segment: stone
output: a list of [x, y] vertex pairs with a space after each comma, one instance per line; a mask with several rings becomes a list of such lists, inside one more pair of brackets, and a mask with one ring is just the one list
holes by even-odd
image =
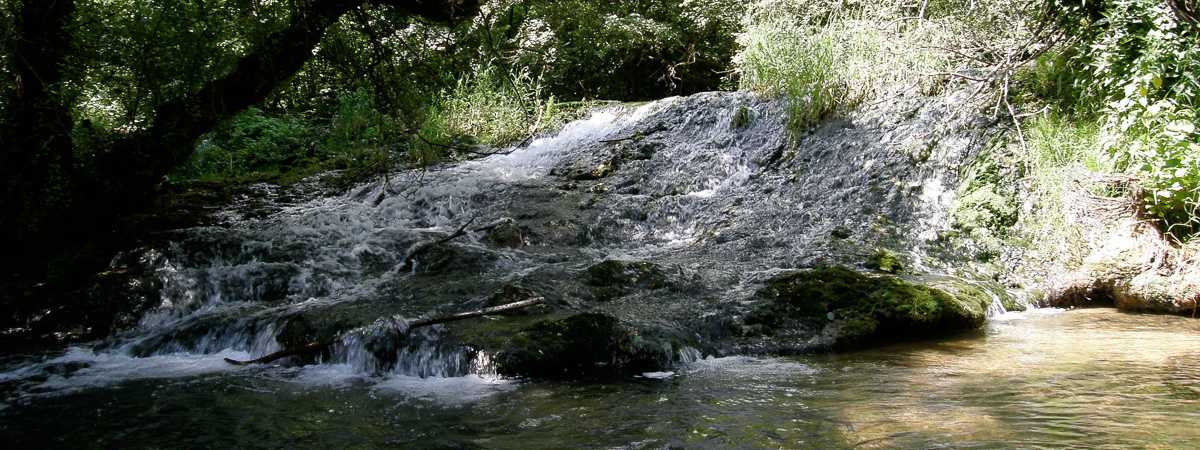
[[607, 260], [587, 268], [586, 282], [591, 288], [593, 295], [600, 301], [609, 301], [627, 295], [636, 290], [653, 290], [668, 286], [668, 279], [661, 269], [651, 262], [635, 261]]
[[[843, 348], [860, 346], [874, 341], [941, 336], [980, 327], [984, 323], [992, 297], [982, 290], [963, 285], [951, 289], [930, 286], [889, 275], [869, 275], [842, 267], [826, 267], [774, 277], [754, 295], [759, 304], [744, 319], [748, 335], [775, 335], [808, 342], [782, 343], [782, 347], [791, 347], [800, 350], [810, 347]], [[811, 339], [822, 335], [816, 342]]]

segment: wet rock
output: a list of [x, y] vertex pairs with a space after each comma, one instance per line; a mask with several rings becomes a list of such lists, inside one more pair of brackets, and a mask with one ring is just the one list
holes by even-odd
[[589, 181], [598, 180], [609, 176], [617, 169], [618, 163], [618, 159], [614, 157], [598, 157], [556, 168], [550, 172], [551, 174], [575, 181]]
[[938, 336], [978, 327], [983, 324], [992, 298], [981, 290], [965, 287], [949, 290], [916, 283], [893, 276], [872, 276], [841, 267], [830, 267], [783, 275], [772, 279], [754, 295], [760, 303], [744, 320], [745, 334], [781, 337], [791, 342], [774, 342], [780, 351], [805, 351], [826, 348], [843, 348], [859, 346], [874, 341]]
[[833, 229], [830, 234], [833, 238], [838, 239], [848, 239], [853, 234], [849, 228], [842, 226], [838, 226]]
[[[491, 307], [503, 305], [540, 297], [537, 292], [521, 286], [509, 284], [502, 287], [487, 298], [485, 307]], [[502, 313], [499, 315], [520, 316], [547, 314], [552, 308], [544, 302], [527, 308], [518, 309]]]
[[[81, 316], [69, 320], [81, 323], [69, 332], [81, 336], [105, 336], [135, 327], [144, 315], [162, 305], [164, 282], [157, 270], [163, 263], [165, 256], [160, 252], [143, 248], [118, 254], [112, 261], [107, 269], [93, 276], [90, 284], [76, 293], [73, 298], [78, 304], [78, 310], [65, 309], [61, 312]], [[50, 310], [43, 320], [59, 320], [53, 314], [61, 311]]]
[[865, 264], [868, 269], [876, 270], [882, 272], [893, 274], [901, 273], [904, 269], [904, 265], [899, 255], [887, 249], [878, 249], [869, 257]]
[[478, 271], [491, 264], [496, 258], [495, 254], [446, 243], [447, 244], [434, 245], [422, 252], [420, 256], [414, 259], [414, 271], [418, 273], [437, 273], [471, 271]]
[[580, 313], [561, 319], [540, 321], [508, 338], [496, 353], [497, 368], [502, 374], [540, 378], [570, 378], [618, 376], [660, 369], [669, 364], [675, 349], [673, 345], [658, 339], [645, 338], [638, 331], [625, 326], [611, 316], [595, 313]]
[[650, 262], [636, 261], [607, 260], [587, 268], [586, 283], [592, 287], [591, 292], [598, 301], [609, 301], [626, 295], [636, 290], [650, 290], [663, 288], [668, 285], [668, 278], [658, 266]]
[[507, 220], [491, 228], [487, 233], [487, 241], [491, 244], [498, 247], [517, 248], [523, 247], [526, 243], [524, 233], [520, 226], [511, 220]]
[[1117, 308], [1128, 311], [1175, 314], [1195, 316], [1200, 308], [1200, 270], [1196, 267], [1187, 267], [1182, 270], [1170, 271], [1163, 273], [1156, 271], [1147, 271], [1139, 274], [1130, 279], [1122, 279], [1112, 285], [1110, 293], [1114, 304]]

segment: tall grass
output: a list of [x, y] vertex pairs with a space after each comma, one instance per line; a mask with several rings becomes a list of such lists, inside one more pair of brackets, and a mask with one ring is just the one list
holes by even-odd
[[929, 94], [937, 89], [925, 75], [944, 69], [947, 59], [933, 49], [951, 37], [946, 22], [927, 20], [908, 25], [896, 20], [894, 8], [870, 4], [848, 7], [841, 3], [817, 3], [795, 0], [768, 3], [753, 9], [747, 17], [746, 29], [739, 39], [742, 49], [735, 59], [740, 88], [766, 95], [786, 97], [789, 101], [789, 128], [795, 138], [829, 118], [848, 112], [881, 93], [900, 86], [915, 86]]
[[539, 81], [525, 74], [511, 74], [491, 65], [485, 65], [457, 83], [454, 88], [436, 98], [426, 112], [409, 151], [409, 159], [417, 165], [425, 165], [450, 158], [460, 157], [478, 146], [500, 147], [521, 141], [537, 133], [561, 126], [568, 120], [577, 116], [580, 109], [586, 108], [586, 102], [576, 103], [573, 107], [559, 103], [552, 97], [542, 98]]
[[1028, 146], [1018, 150], [1017, 162], [1025, 168], [1025, 181], [1027, 213], [1022, 215], [1019, 226], [1027, 248], [1034, 253], [1030, 258], [1063, 263], [1070, 266], [1080, 264], [1089, 248], [1081, 228], [1070, 220], [1072, 205], [1067, 203], [1075, 201], [1080, 190], [1087, 186], [1090, 179], [1111, 172], [1113, 165], [1100, 144], [1101, 130], [1096, 120], [1069, 116], [1058, 112], [1036, 117], [1028, 122]]

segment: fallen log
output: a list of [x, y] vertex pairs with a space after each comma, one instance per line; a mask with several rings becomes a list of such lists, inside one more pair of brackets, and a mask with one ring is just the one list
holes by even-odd
[[[541, 296], [521, 301], [475, 310], [428, 318], [414, 320], [399, 328], [402, 334], [412, 329], [502, 313], [522, 309], [539, 304], [545, 300]], [[302, 346], [282, 350], [256, 359], [243, 361], [224, 357], [224, 361], [230, 364], [239, 366], [270, 363], [284, 358], [318, 352], [330, 347], [336, 342], [337, 338], [311, 342]]]

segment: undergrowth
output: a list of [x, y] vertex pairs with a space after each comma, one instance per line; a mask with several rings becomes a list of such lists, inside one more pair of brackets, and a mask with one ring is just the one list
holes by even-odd
[[1200, 28], [1194, 17], [1176, 13], [1167, 2], [1148, 0], [1115, 0], [1099, 3], [1074, 0], [1052, 0], [1048, 13], [1072, 40], [1061, 51], [1063, 65], [1071, 68], [1055, 72], [1069, 84], [1071, 96], [1051, 95], [1043, 97], [1078, 116], [1097, 118], [1101, 130], [1098, 145], [1112, 162], [1110, 171], [1137, 178], [1140, 187], [1142, 206], [1162, 227], [1167, 234], [1180, 241], [1187, 241], [1200, 231], [1200, 109]]
[[543, 98], [540, 82], [527, 73], [511, 74], [492, 66], [484, 66], [471, 75], [459, 81], [453, 89], [438, 96], [426, 111], [419, 130], [413, 138], [408, 153], [410, 161], [417, 165], [426, 165], [447, 159], [466, 157], [481, 154], [479, 145], [494, 148], [518, 143], [539, 133], [556, 128], [577, 117], [582, 110], [587, 108], [589, 102], [577, 102], [563, 105], [552, 96]]
[[369, 92], [360, 89], [340, 96], [335, 114], [328, 118], [315, 118], [304, 114], [270, 113], [254, 107], [243, 112], [206, 136], [199, 144], [193, 158], [175, 174], [176, 180], [196, 180], [237, 184], [264, 181], [288, 184], [322, 171], [341, 170], [339, 179], [350, 182], [403, 167], [420, 167], [448, 160], [476, 157], [522, 141], [537, 134], [560, 127], [594, 105], [592, 101], [560, 103], [552, 97], [542, 98], [538, 83], [527, 76], [514, 76], [492, 66], [484, 66], [458, 82], [452, 90], [431, 97], [414, 130], [376, 104]]
[[902, 5], [865, 2], [822, 2], [803, 0], [786, 0], [761, 4], [751, 9], [745, 21], [745, 30], [739, 38], [741, 49], [734, 62], [740, 88], [770, 96], [783, 96], [789, 99], [789, 128], [794, 140], [827, 119], [843, 114], [867, 102], [900, 90], [917, 90], [926, 94], [938, 93], [946, 81], [938, 75], [963, 54], [953, 49], [964, 46], [962, 29], [970, 28], [963, 19], [975, 13], [967, 2], [930, 1], [924, 16], [917, 20], [917, 11]]

